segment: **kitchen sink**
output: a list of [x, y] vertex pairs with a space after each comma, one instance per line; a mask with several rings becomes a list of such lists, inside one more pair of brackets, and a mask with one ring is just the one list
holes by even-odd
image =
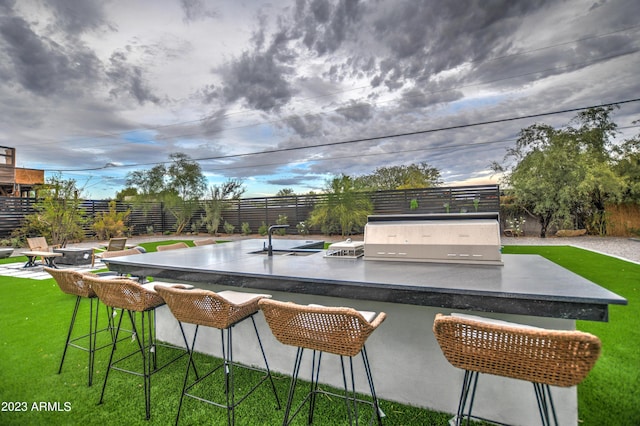
[[[321, 250], [311, 249], [290, 249], [288, 250], [272, 250], [273, 256], [308, 256], [319, 252]], [[263, 250], [255, 251], [248, 253], [251, 254], [268, 255], [268, 250], [264, 249]]]

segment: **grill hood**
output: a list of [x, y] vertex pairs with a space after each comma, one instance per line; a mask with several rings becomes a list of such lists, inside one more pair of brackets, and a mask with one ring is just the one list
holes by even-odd
[[498, 213], [465, 213], [456, 214], [378, 215], [369, 216], [365, 229], [364, 244], [364, 260], [402, 261], [502, 265], [499, 220]]

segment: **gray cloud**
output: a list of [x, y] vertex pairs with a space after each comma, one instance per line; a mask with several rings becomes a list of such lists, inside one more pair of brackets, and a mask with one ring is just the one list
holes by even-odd
[[73, 36], [86, 31], [95, 29], [107, 24], [104, 12], [104, 3], [99, 1], [97, 2], [82, 0], [47, 0], [44, 4], [45, 7], [51, 8], [55, 21], [54, 25], [71, 36]]
[[280, 62], [271, 54], [256, 53], [252, 54], [245, 52], [239, 59], [227, 66], [223, 72], [225, 79], [225, 85], [223, 91], [226, 100], [231, 103], [243, 97], [248, 107], [264, 111], [277, 110], [292, 98], [294, 92], [286, 78], [287, 75], [291, 74], [292, 70]]
[[4, 65], [2, 74], [6, 77], [5, 82], [15, 82], [28, 91], [41, 96], [45, 96], [62, 92], [69, 88], [76, 89], [84, 82], [92, 80], [99, 74], [100, 64], [94, 54], [81, 45], [72, 47], [62, 46], [48, 37], [40, 36], [33, 31], [27, 21], [19, 17], [0, 17], [0, 54]]
[[[166, 161], [171, 152], [185, 152], [194, 159], [284, 149], [281, 153], [242, 156], [201, 162], [207, 175], [246, 178], [251, 193], [251, 183], [320, 189], [326, 176], [344, 173], [355, 175], [370, 173], [378, 167], [425, 161], [441, 170], [447, 181], [484, 175], [491, 161], [499, 160], [520, 129], [536, 122], [524, 120], [493, 125], [299, 150], [290, 149], [492, 120], [625, 99], [640, 91], [636, 67], [640, 40], [634, 0], [602, 1], [588, 5], [578, 0], [554, 1], [467, 3], [444, 1], [383, 0], [374, 2], [323, 0], [220, 2], [213, 7], [203, 0], [160, 0], [149, 3], [63, 1], [24, 2], [0, 1], [0, 145], [19, 144], [18, 159], [33, 167], [74, 169], [100, 167], [108, 163], [127, 164]], [[111, 167], [99, 172], [76, 172], [71, 176], [105, 176], [92, 188], [115, 187], [130, 168]], [[640, 107], [630, 103], [620, 110], [619, 125], [629, 125]], [[562, 126], [572, 115], [543, 117], [545, 123]]]
[[208, 8], [203, 0], [180, 0], [180, 4], [183, 10], [184, 14], [184, 20], [187, 22], [193, 22], [209, 18], [214, 18], [219, 15], [217, 11], [211, 8]]
[[161, 102], [160, 98], [154, 94], [145, 77], [143, 68], [132, 64], [128, 62], [127, 54], [123, 51], [117, 51], [110, 58], [110, 65], [106, 73], [114, 87], [110, 90], [110, 94], [114, 97], [118, 98], [122, 93], [132, 96], [140, 105], [149, 102], [157, 104]]

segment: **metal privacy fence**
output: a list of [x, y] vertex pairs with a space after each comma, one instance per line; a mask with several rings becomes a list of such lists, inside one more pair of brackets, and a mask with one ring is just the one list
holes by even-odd
[[[499, 212], [499, 187], [495, 185], [475, 185], [477, 186], [440, 187], [417, 189], [382, 191], [368, 193], [374, 207], [373, 214], [442, 213], [483, 212]], [[273, 224], [285, 215], [289, 226], [287, 233], [293, 234], [297, 233], [296, 225], [307, 220], [316, 205], [326, 202], [328, 195], [322, 194], [273, 197], [247, 198], [229, 201], [228, 208], [223, 211], [219, 232], [223, 232], [222, 225], [226, 222], [234, 226], [236, 232], [241, 232], [243, 222], [247, 223], [252, 233], [257, 233], [260, 226]], [[127, 224], [130, 235], [142, 235], [150, 232], [161, 233], [174, 231], [176, 222], [173, 216], [165, 210], [163, 204], [159, 202], [136, 204], [128, 202], [116, 202], [116, 208], [118, 212], [131, 211]], [[37, 199], [31, 198], [0, 197], [0, 238], [8, 238], [15, 229], [20, 227], [24, 216], [35, 213], [33, 206]], [[98, 212], [109, 212], [109, 200], [83, 200], [81, 207], [91, 224]], [[207, 229], [198, 225], [206, 213], [203, 206], [194, 215], [185, 230], [189, 232], [195, 231], [204, 233]], [[94, 236], [93, 231], [89, 227], [85, 231], [87, 239]], [[320, 233], [320, 228], [310, 228], [310, 233]]]

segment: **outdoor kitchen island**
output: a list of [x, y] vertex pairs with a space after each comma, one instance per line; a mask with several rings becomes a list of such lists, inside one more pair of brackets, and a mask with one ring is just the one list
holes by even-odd
[[[552, 329], [575, 329], [575, 319], [607, 321], [609, 304], [626, 305], [625, 299], [539, 256], [527, 255], [502, 255], [503, 265], [488, 265], [398, 262], [325, 257], [326, 251], [312, 249], [322, 243], [317, 241], [274, 239], [272, 257], [266, 254], [267, 240], [254, 239], [169, 251], [106, 259], [110, 270], [169, 281], [184, 282], [215, 291], [227, 289], [271, 294], [275, 300], [322, 304], [328, 306], [349, 306], [359, 310], [387, 312], [387, 319], [366, 342], [377, 393], [380, 398], [451, 413], [456, 411], [463, 372], [452, 367], [443, 356], [432, 332], [433, 321], [436, 313], [464, 312]], [[474, 414], [509, 424], [534, 425], [540, 422], [532, 384], [483, 374], [474, 406]], [[257, 320], [271, 369], [290, 375], [296, 349], [281, 345], [272, 335], [260, 314]], [[251, 324], [239, 324], [234, 331], [235, 357], [239, 362], [262, 365]], [[560, 424], [577, 425], [577, 393], [575, 388], [552, 388]], [[158, 310], [158, 338], [177, 344], [183, 344], [177, 323], [167, 308]], [[328, 355], [323, 361], [322, 380], [340, 388], [339, 361]], [[208, 337], [201, 335], [196, 350], [221, 356], [210, 349], [218, 347], [219, 331], [207, 329]], [[363, 390], [368, 387], [362, 382], [358, 386]], [[365, 375], [357, 374], [357, 381]]]

